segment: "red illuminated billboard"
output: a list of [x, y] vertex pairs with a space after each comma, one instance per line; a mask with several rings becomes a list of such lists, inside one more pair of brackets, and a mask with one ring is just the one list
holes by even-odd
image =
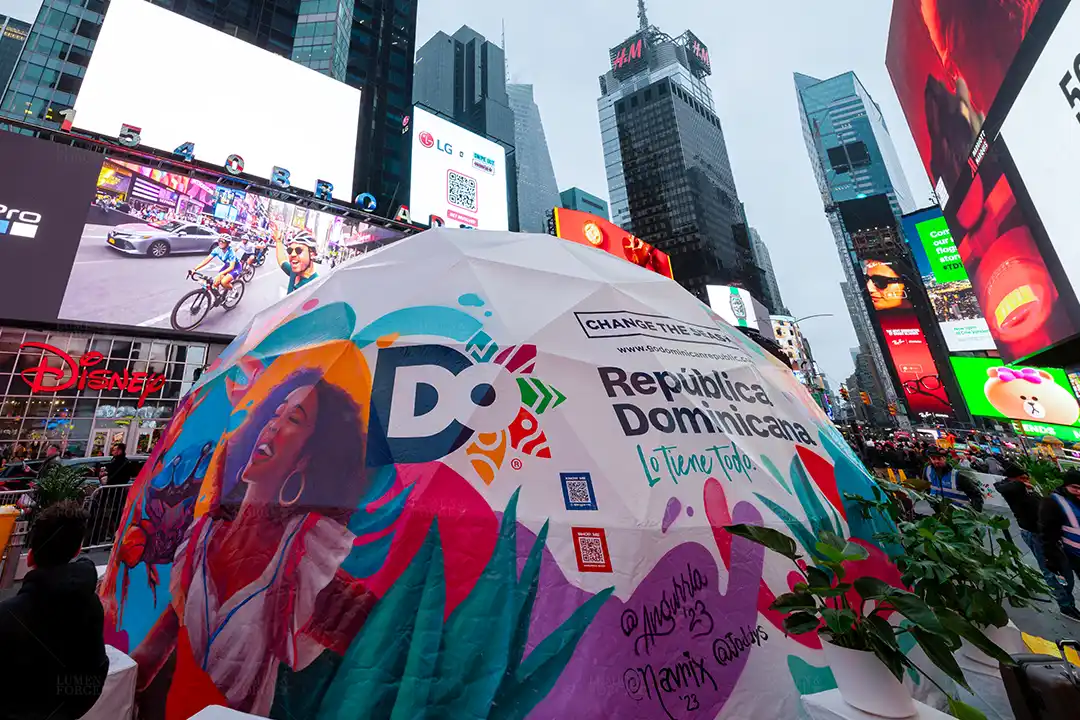
[[670, 259], [667, 254], [655, 248], [634, 235], [603, 218], [588, 213], [562, 208], [554, 208], [556, 236], [576, 243], [598, 248], [669, 278], [673, 278]]
[[956, 180], [968, 165], [968, 157], [1010, 66], [1043, 0], [894, 0], [886, 57], [886, 65], [917, 146], [931, 180], [941, 197], [946, 197]]
[[914, 279], [904, 270], [902, 264], [868, 256], [863, 261], [865, 287], [883, 335], [909, 410], [923, 418], [952, 416], [953, 412], [942, 380], [909, 295], [909, 288]]

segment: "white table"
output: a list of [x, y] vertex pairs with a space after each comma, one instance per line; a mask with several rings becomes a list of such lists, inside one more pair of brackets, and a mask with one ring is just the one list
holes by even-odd
[[216, 705], [205, 708], [188, 720], [240, 720], [256, 718], [262, 718], [262, 716], [256, 716]]
[[[843, 701], [839, 689], [835, 689], [801, 697], [802, 704], [810, 720], [883, 720], [880, 716], [868, 714], [849, 705]], [[910, 716], [910, 720], [954, 720], [951, 716], [916, 701], [917, 714]]]
[[101, 696], [88, 713], [83, 716], [83, 720], [131, 720], [134, 716], [134, 700], [137, 678], [137, 664], [126, 654], [111, 646], [106, 645], [106, 651], [109, 661], [109, 670]]

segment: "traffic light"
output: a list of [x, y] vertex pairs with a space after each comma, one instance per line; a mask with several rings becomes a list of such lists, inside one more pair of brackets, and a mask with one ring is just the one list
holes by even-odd
[[870, 397], [867, 392], [860, 392], [860, 396], [862, 401], [864, 405], [871, 405], [871, 401]]
[[897, 405], [894, 403], [888, 403], [888, 411], [891, 416], [897, 416]]
[[849, 400], [849, 393], [846, 387], [841, 386], [839, 390], [841, 398], [846, 401]]

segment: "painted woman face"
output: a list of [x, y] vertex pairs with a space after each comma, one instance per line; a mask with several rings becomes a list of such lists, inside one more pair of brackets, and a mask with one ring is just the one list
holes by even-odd
[[275, 410], [274, 415], [259, 434], [242, 476], [243, 481], [259, 485], [266, 484], [275, 486], [262, 489], [275, 492], [293, 470], [297, 469], [304, 447], [314, 430], [318, 409], [318, 396], [313, 386], [307, 385], [293, 390]]

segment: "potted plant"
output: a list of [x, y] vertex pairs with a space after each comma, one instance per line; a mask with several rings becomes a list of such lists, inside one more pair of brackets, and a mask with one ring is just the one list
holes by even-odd
[[28, 493], [30, 503], [26, 510], [31, 520], [42, 510], [54, 504], [67, 500], [73, 500], [80, 503], [86, 498], [87, 480], [83, 470], [77, 467], [55, 464], [45, 469], [41, 476], [33, 482]]
[[[1023, 552], [1005, 535], [1010, 523], [1009, 518], [976, 511], [965, 505], [950, 502], [941, 498], [913, 493], [894, 486], [890, 489], [928, 502], [934, 511], [930, 516], [906, 517], [894, 499], [875, 489], [875, 499], [848, 497], [861, 505], [865, 516], [874, 511], [886, 512], [895, 520], [896, 530], [875, 535], [876, 539], [884, 542], [891, 558], [901, 572], [903, 583], [937, 612], [948, 611], [956, 614], [984, 632], [996, 645], [1014, 653], [1024, 651], [1017, 631], [1008, 629], [1009, 619], [1006, 608], [1037, 607], [1034, 603], [1048, 601], [1049, 589], [1040, 571], [1024, 563]], [[997, 662], [978, 646], [966, 643], [963, 651], [966, 656], [981, 663], [996, 666]]]
[[[864, 560], [868, 555], [865, 548], [827, 531], [821, 532], [812, 553], [819, 564], [811, 565], [802, 560], [794, 540], [778, 530], [743, 524], [725, 527], [732, 534], [751, 540], [791, 560], [803, 578], [792, 591], [778, 596], [770, 608], [786, 614], [783, 621], [784, 632], [794, 635], [816, 631], [823, 639], [823, 649], [844, 701], [859, 710], [887, 718], [911, 717], [917, 708], [901, 681], [907, 667], [921, 673], [937, 686], [936, 681], [915, 665], [901, 650], [897, 636], [909, 633], [933, 664], [961, 686], [969, 688], [953, 655], [964, 639], [1004, 662], [1011, 662], [1007, 654], [961, 616], [949, 611], [935, 613], [924, 601], [911, 592], [893, 587], [878, 578], [862, 577], [845, 583], [844, 562]], [[981, 712], [952, 697], [939, 686], [948, 699], [950, 710], [960, 718], [984, 718]], [[895, 611], [907, 621], [896, 627], [886, 618]]]

